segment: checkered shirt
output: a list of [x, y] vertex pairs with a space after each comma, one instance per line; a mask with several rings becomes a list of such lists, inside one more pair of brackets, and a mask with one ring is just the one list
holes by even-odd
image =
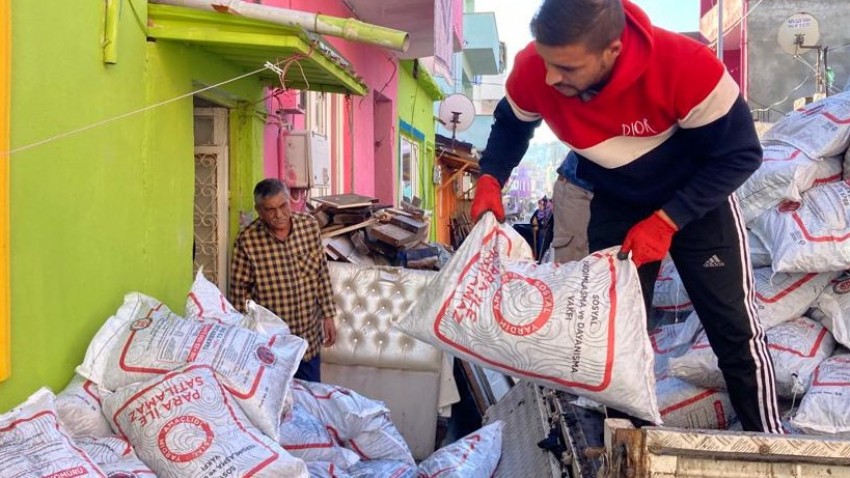
[[243, 311], [247, 299], [251, 299], [270, 310], [286, 321], [293, 333], [307, 340], [309, 345], [303, 360], [309, 360], [319, 353], [323, 335], [322, 318], [336, 316], [327, 264], [323, 251], [318, 223], [311, 215], [292, 213], [292, 227], [288, 237], [283, 242], [277, 239], [259, 218], [255, 220], [238, 234], [236, 238], [231, 266], [230, 299], [233, 305]]

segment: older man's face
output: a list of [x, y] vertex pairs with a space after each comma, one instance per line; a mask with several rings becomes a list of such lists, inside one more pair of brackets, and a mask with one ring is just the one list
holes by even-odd
[[283, 193], [263, 199], [254, 206], [262, 222], [271, 230], [275, 232], [285, 231], [289, 228], [291, 215], [290, 197]]

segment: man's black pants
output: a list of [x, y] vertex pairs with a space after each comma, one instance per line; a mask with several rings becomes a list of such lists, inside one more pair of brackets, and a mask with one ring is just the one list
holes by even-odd
[[[736, 200], [733, 195], [726, 203], [682, 228], [673, 238], [670, 254], [717, 357], [726, 382], [732, 404], [746, 431], [782, 432], [776, 400], [773, 364], [768, 351], [764, 332], [760, 325], [754, 303], [755, 292], [744, 225]], [[598, 194], [592, 199], [588, 235], [590, 250], [594, 251], [622, 244], [628, 230], [635, 224], [652, 214], [654, 210], [640, 210]], [[650, 310], [655, 283], [661, 262], [642, 265], [639, 272], [646, 308]]]

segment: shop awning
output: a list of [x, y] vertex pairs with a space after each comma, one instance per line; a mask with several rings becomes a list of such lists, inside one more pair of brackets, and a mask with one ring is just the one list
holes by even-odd
[[[295, 89], [364, 95], [368, 89], [361, 79], [354, 74], [347, 61], [325, 44], [314, 40], [303, 29], [223, 14], [167, 5], [148, 4], [148, 35], [153, 39], [179, 41], [197, 45], [249, 71], [260, 68], [268, 61], [274, 63], [299, 55], [305, 57], [298, 60], [301, 68], [294, 64], [287, 70], [286, 87]], [[277, 82], [277, 74], [269, 70], [258, 73], [261, 78]], [[302, 68], [307, 84], [302, 76]]]

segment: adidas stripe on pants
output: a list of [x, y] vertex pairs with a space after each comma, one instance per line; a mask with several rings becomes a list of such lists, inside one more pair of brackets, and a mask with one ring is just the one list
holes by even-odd
[[[701, 321], [724, 376], [732, 403], [745, 431], [782, 433], [776, 398], [773, 365], [768, 351], [764, 332], [759, 323], [754, 303], [755, 291], [744, 226], [736, 201], [732, 195], [726, 203], [702, 217], [688, 224], [674, 236], [670, 252], [693, 305]], [[622, 244], [626, 234], [633, 225], [652, 214], [652, 209], [629, 208], [621, 202], [597, 195], [592, 199], [588, 235], [590, 250], [594, 251]], [[639, 270], [646, 306], [649, 311], [660, 262], [643, 265]]]

